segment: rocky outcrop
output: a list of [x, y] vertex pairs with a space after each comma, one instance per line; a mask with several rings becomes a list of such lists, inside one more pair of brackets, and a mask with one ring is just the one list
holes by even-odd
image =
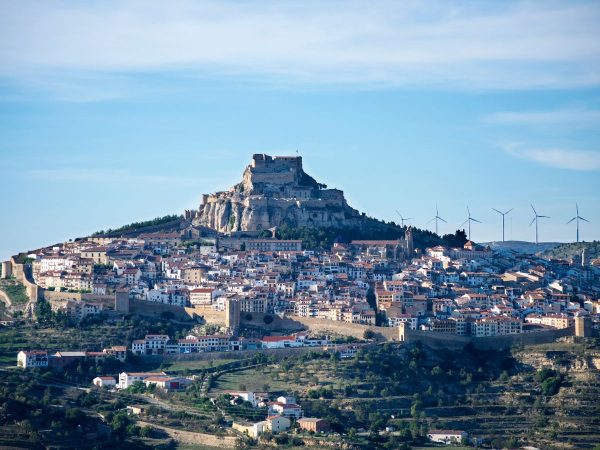
[[206, 226], [220, 232], [257, 231], [265, 230], [285, 224], [291, 227], [376, 228], [386, 229], [387, 225], [363, 215], [348, 205], [341, 190], [329, 189], [304, 172], [301, 157], [273, 157], [263, 154], [255, 154], [250, 165], [246, 167], [241, 182], [226, 191], [203, 196], [202, 203], [193, 218], [194, 225]]

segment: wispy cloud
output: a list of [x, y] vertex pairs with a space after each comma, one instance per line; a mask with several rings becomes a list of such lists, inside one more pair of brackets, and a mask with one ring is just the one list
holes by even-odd
[[600, 110], [581, 108], [565, 108], [547, 111], [502, 112], [500, 112], [489, 115], [484, 118], [484, 122], [495, 124], [512, 124], [530, 126], [554, 126], [574, 128], [586, 127], [592, 127], [596, 128], [600, 127]]
[[101, 75], [114, 74], [133, 76], [143, 72], [179, 71], [203, 76], [225, 76], [290, 83], [343, 83], [371, 86], [403, 85], [457, 87], [465, 89], [511, 89], [595, 86], [600, 85], [600, 27], [600, 6], [594, 1], [559, 3], [515, 1], [498, 3], [486, 2], [353, 2], [332, 1], [316, 2], [257, 2], [172, 0], [168, 2], [131, 0], [116, 2], [51, 2], [39, 0], [22, 0], [18, 2], [2, 2], [0, 9], [0, 76], [30, 80], [37, 74], [72, 72]]
[[600, 152], [585, 150], [574, 150], [555, 148], [527, 148], [520, 144], [512, 144], [505, 146], [504, 150], [512, 156], [532, 161], [553, 168], [582, 171], [595, 171], [600, 170]]

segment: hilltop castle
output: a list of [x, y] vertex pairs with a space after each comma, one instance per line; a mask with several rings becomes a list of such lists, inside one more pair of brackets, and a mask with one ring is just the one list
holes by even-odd
[[203, 195], [201, 205], [197, 211], [189, 211], [185, 214], [196, 225], [208, 227], [220, 232], [258, 231], [271, 229], [285, 224], [292, 227], [308, 227], [359, 228], [386, 229], [387, 225], [369, 218], [349, 206], [345, 200], [343, 191], [336, 189], [329, 189], [304, 172], [301, 156], [271, 156], [264, 154], [255, 154], [243, 174], [242, 181], [226, 191]]

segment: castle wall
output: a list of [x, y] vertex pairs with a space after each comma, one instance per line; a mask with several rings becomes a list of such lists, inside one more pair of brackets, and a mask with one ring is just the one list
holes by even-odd
[[436, 348], [460, 349], [469, 343], [473, 343], [474, 346], [481, 349], [498, 349], [507, 348], [518, 345], [533, 345], [553, 342], [560, 337], [571, 336], [575, 333], [573, 327], [562, 329], [548, 330], [510, 335], [483, 337], [476, 338], [465, 336], [460, 336], [453, 334], [411, 330], [402, 323], [400, 327], [396, 328], [400, 341], [405, 342], [419, 342], [430, 347]]
[[164, 313], [168, 312], [173, 314], [176, 319], [187, 320], [191, 318], [191, 317], [187, 310], [189, 308], [184, 308], [176, 306], [142, 300], [130, 299], [129, 302], [129, 309], [130, 313], [151, 317], [159, 318]]
[[45, 300], [51, 302], [55, 302], [71, 300], [95, 304], [101, 304], [108, 308], [112, 309], [114, 307], [115, 295], [96, 295], [88, 293], [74, 293], [44, 290], [43, 295], [42, 295]]
[[0, 277], [4, 279], [10, 278], [12, 275], [12, 269], [11, 262], [9, 261], [3, 261], [1, 267], [1, 273]]
[[13, 256], [10, 261], [11, 267], [10, 272], [20, 283], [24, 285], [28, 296], [31, 301], [37, 301], [43, 293], [44, 289], [40, 287], [30, 280], [31, 276], [31, 267], [27, 265], [19, 263], [18, 264]]

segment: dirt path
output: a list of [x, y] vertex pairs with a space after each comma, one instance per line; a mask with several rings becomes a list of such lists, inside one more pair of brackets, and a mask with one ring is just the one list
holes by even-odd
[[201, 433], [185, 431], [171, 428], [142, 421], [137, 421], [138, 426], [149, 426], [163, 431], [169, 435], [173, 439], [178, 442], [188, 444], [203, 444], [209, 446], [224, 448], [234, 448], [236, 440], [236, 437], [228, 436], [221, 437], [213, 435]]

